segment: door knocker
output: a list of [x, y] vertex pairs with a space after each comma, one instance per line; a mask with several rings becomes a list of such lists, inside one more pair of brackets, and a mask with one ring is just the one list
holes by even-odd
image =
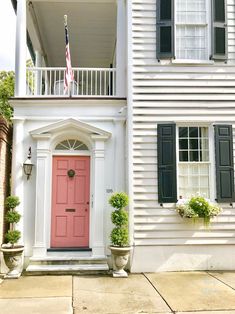
[[68, 177], [73, 178], [75, 175], [75, 171], [72, 169], [70, 169], [70, 171], [69, 169], [67, 173]]

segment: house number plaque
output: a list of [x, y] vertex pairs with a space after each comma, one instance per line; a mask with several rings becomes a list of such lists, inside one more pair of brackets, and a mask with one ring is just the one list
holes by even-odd
[[71, 170], [68, 170], [67, 175], [68, 173], [68, 177], [73, 178], [75, 175], [75, 171], [73, 169], [69, 169]]

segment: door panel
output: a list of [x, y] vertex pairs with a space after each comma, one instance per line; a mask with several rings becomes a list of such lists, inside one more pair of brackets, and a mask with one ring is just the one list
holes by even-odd
[[[89, 222], [90, 176], [90, 157], [84, 156], [75, 157], [73, 156], [55, 156], [53, 159], [53, 170], [52, 193], [52, 214], [51, 237], [51, 247], [89, 247]], [[75, 170], [75, 177], [69, 177], [67, 173], [70, 169]]]

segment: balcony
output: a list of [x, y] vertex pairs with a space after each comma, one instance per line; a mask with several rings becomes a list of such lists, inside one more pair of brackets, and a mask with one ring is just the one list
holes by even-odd
[[[126, 49], [126, 0], [120, 0], [83, 0], [65, 1], [44, 0], [20, 1], [12, 0], [17, 6], [16, 51], [16, 80], [15, 97], [78, 97], [107, 97], [126, 98]], [[69, 41], [72, 67], [74, 72], [74, 79], [70, 95], [64, 93], [65, 53], [64, 14], [68, 15]], [[26, 48], [28, 44], [34, 64], [33, 68], [26, 68]]]
[[64, 80], [66, 68], [62, 67], [58, 68], [52, 67], [34, 67], [30, 68], [27, 68], [26, 77], [26, 96], [29, 97], [90, 97], [117, 97], [116, 88], [116, 69], [112, 68], [73, 68], [74, 80], [71, 84], [70, 93], [64, 89]]

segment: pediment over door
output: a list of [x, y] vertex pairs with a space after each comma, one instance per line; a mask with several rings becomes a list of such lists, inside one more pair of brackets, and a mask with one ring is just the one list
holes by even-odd
[[54, 134], [60, 132], [64, 130], [73, 129], [77, 130], [86, 134], [93, 138], [93, 137], [97, 137], [102, 138], [106, 140], [111, 137], [111, 133], [104, 130], [100, 128], [98, 128], [90, 124], [73, 118], [69, 118], [69, 119], [62, 120], [48, 125], [34, 130], [30, 132], [31, 136], [35, 138], [40, 137], [46, 137], [50, 135], [50, 134]]

